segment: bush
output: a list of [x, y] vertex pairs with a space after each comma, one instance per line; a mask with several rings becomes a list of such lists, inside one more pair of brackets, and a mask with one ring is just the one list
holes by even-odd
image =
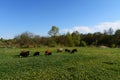
[[117, 46], [115, 44], [111, 44], [111, 48], [115, 48]]
[[87, 45], [85, 41], [81, 41], [80, 46], [82, 47], [86, 47]]
[[54, 42], [53, 40], [49, 42], [48, 45], [50, 47], [55, 47], [57, 45], [55, 41]]

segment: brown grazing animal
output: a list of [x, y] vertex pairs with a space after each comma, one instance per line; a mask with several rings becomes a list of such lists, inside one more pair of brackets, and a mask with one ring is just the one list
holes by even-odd
[[21, 51], [20, 56], [21, 57], [28, 57], [29, 55], [29, 51]]
[[53, 53], [49, 50], [46, 50], [45, 53], [45, 55], [51, 55]]

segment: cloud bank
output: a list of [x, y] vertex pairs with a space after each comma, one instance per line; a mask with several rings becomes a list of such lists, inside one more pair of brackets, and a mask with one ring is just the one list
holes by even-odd
[[111, 28], [115, 31], [118, 29], [120, 29], [120, 21], [115, 21], [117, 22], [103, 22], [96, 25], [90, 26], [74, 26], [73, 28], [69, 29], [64, 29], [61, 31], [65, 33], [68, 32], [72, 33], [73, 31], [77, 31], [81, 33], [88, 33], [101, 32], [102, 32], [103, 34], [104, 30], [109, 30], [107, 29]]

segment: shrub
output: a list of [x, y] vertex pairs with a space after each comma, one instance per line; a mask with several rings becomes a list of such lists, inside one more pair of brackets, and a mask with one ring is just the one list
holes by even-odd
[[82, 47], [86, 47], [87, 45], [85, 41], [81, 41], [80, 46]]

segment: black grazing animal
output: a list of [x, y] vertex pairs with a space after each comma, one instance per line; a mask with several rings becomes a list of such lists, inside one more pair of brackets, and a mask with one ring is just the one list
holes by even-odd
[[45, 53], [45, 55], [51, 55], [53, 53], [49, 50], [46, 50]]
[[32, 55], [35, 56], [39, 56], [40, 52], [36, 52]]
[[28, 57], [29, 55], [29, 51], [21, 51], [20, 56], [21, 57]]
[[70, 52], [70, 50], [69, 49], [65, 49], [65, 52]]
[[77, 52], [77, 49], [74, 49], [70, 52], [73, 53]]

